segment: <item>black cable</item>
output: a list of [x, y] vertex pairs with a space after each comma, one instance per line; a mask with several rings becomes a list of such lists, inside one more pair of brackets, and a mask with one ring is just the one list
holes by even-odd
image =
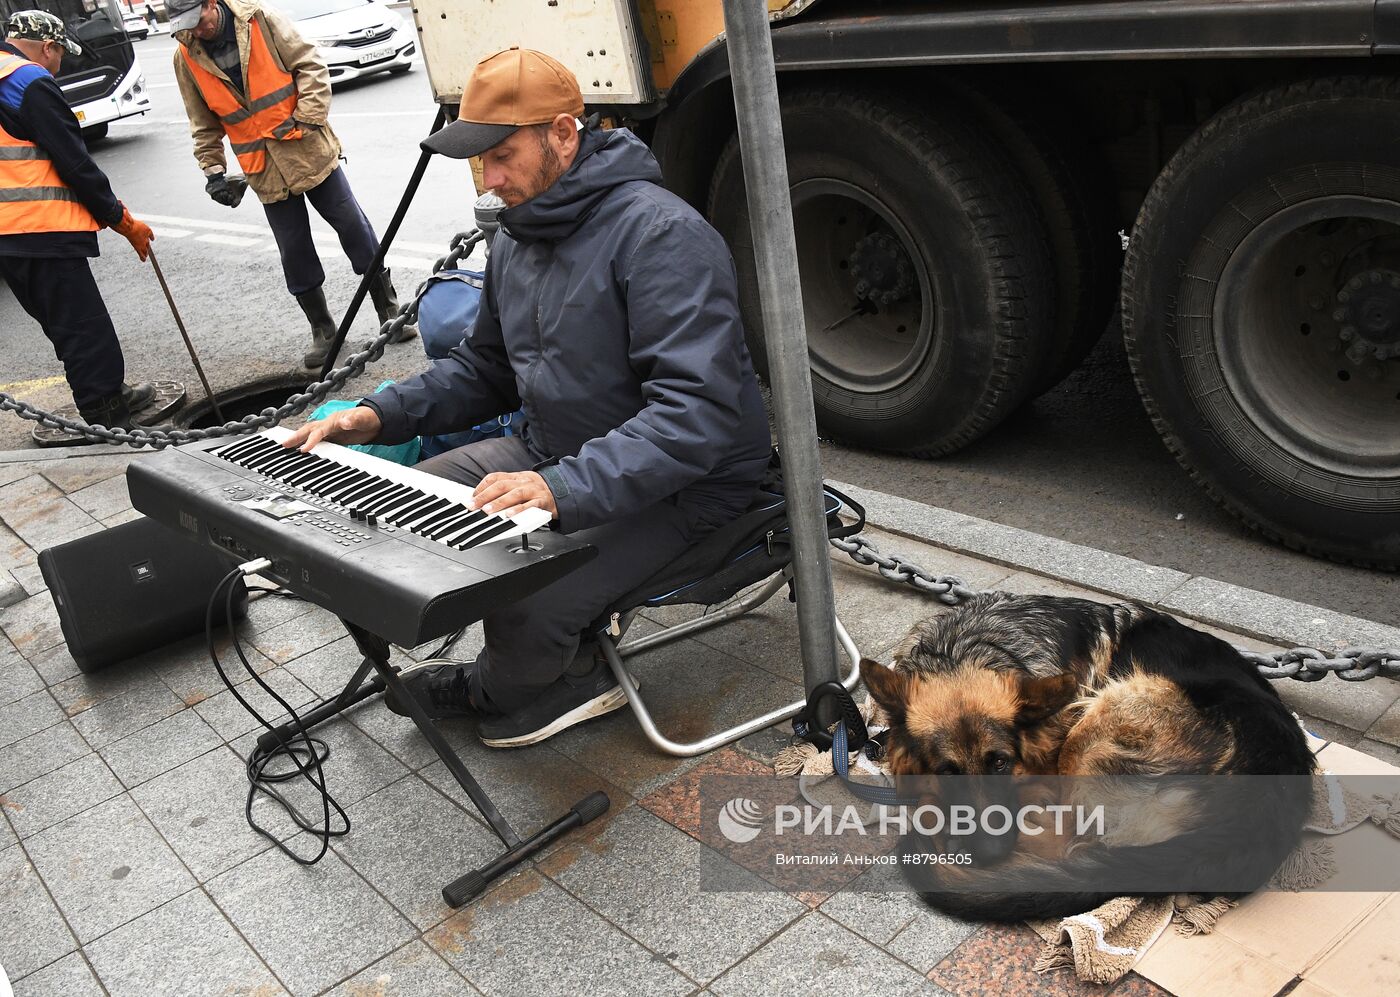
[[[268, 731], [276, 730], [242, 695], [226, 674], [215, 645], [213, 624], [220, 593], [227, 588], [225, 603], [226, 619], [233, 647], [249, 676], [288, 713], [300, 742], [281, 740], [275, 748], [266, 752], [256, 747], [249, 754], [246, 766], [249, 788], [245, 804], [245, 818], [250, 827], [299, 864], [314, 865], [327, 853], [331, 838], [349, 833], [350, 822], [345, 810], [327, 791], [321, 764], [330, 754], [330, 747], [324, 740], [310, 736], [297, 712], [255, 672], [243, 651], [237, 635], [234, 607], [237, 590], [233, 583], [243, 574], [242, 569], [234, 569], [216, 585], [206, 611], [206, 639], [211, 660], [226, 687], [253, 718]], [[259, 792], [280, 804], [297, 827], [321, 838], [321, 847], [315, 857], [308, 859], [296, 854], [274, 834], [258, 824], [252, 816], [253, 801]], [[322, 802], [323, 818], [319, 825], [311, 822], [293, 804], [269, 784], [290, 781], [299, 774], [317, 790]], [[279, 772], [267, 772], [268, 765], [279, 756], [290, 759], [296, 769]], [[330, 815], [333, 807], [344, 827], [332, 828]]]
[[431, 654], [425, 660], [435, 659], [444, 657], [454, 644], [461, 639], [465, 632], [465, 627], [459, 629], [447, 637], [441, 645]]

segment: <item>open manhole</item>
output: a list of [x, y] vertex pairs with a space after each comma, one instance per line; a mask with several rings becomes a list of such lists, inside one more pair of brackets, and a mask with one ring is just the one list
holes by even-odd
[[226, 421], [238, 421], [249, 415], [256, 415], [268, 408], [280, 408], [290, 396], [302, 392], [307, 386], [307, 378], [282, 374], [268, 377], [215, 393], [223, 419], [217, 418], [212, 402], [205, 398], [187, 405], [174, 419], [177, 426], [186, 429], [205, 429], [220, 426]]

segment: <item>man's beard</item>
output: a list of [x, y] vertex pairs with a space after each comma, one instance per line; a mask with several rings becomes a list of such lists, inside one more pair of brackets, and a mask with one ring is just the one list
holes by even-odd
[[494, 192], [510, 206], [517, 206], [540, 195], [555, 184], [564, 171], [557, 153], [549, 143], [547, 136], [540, 139], [541, 161], [527, 188], [507, 188]]

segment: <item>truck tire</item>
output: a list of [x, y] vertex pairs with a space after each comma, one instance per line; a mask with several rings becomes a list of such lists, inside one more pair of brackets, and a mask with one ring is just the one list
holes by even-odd
[[956, 96], [1013, 163], [1033, 197], [1046, 232], [1053, 265], [1056, 306], [1049, 352], [1029, 391], [1032, 397], [1046, 393], [1074, 371], [1103, 335], [1117, 304], [1122, 252], [1113, 213], [1112, 186], [1088, 156], [1077, 155], [1077, 150], [1089, 147], [1070, 124], [1057, 120], [1050, 109], [1029, 105], [1024, 94], [1004, 95], [950, 83]]
[[81, 129], [82, 136], [85, 142], [91, 144], [102, 140], [106, 138], [109, 132], [109, 122], [103, 122], [85, 127]]
[[[1047, 355], [1053, 299], [1046, 243], [1028, 193], [1012, 168], [956, 117], [933, 117], [894, 96], [803, 89], [783, 95], [782, 108], [817, 418], [824, 434], [858, 445], [928, 457], [951, 454], [988, 432], [1025, 399]], [[709, 217], [731, 246], [738, 274], [741, 306], [756, 366], [766, 375], [766, 352], [742, 167], [736, 137], [721, 153], [710, 187]]]
[[1393, 140], [1400, 131], [1400, 79], [1338, 78], [1304, 81], [1247, 97], [1211, 119], [1175, 154], [1148, 194], [1134, 228], [1123, 275], [1122, 310], [1127, 353], [1146, 408], [1170, 451], [1211, 495], [1250, 526], [1295, 549], [1356, 564], [1391, 569], [1400, 566], [1400, 157]]

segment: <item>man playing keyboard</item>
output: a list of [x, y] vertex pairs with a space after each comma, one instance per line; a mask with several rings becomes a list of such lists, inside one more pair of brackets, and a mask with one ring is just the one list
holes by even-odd
[[523, 746], [623, 706], [626, 698], [583, 631], [608, 605], [747, 507], [770, 459], [768, 423], [743, 336], [733, 264], [722, 238], [691, 207], [662, 187], [660, 169], [648, 149], [630, 132], [579, 126], [584, 104], [575, 77], [551, 57], [531, 50], [508, 49], [478, 63], [466, 87], [458, 120], [427, 139], [424, 146], [454, 159], [481, 156], [485, 183], [507, 203], [487, 267], [482, 308], [464, 343], [426, 372], [362, 400], [359, 406], [302, 427], [284, 445], [309, 449], [319, 442], [394, 444], [422, 435], [457, 431], [523, 407], [526, 423], [523, 435], [480, 441], [427, 460], [417, 468], [474, 487], [477, 508], [509, 514], [533, 507], [548, 511], [558, 529], [595, 545], [599, 555], [583, 567], [522, 601], [496, 609], [484, 618], [485, 647], [474, 663], [424, 666], [404, 671], [403, 680], [434, 717], [479, 715], [482, 742], [495, 747]]

